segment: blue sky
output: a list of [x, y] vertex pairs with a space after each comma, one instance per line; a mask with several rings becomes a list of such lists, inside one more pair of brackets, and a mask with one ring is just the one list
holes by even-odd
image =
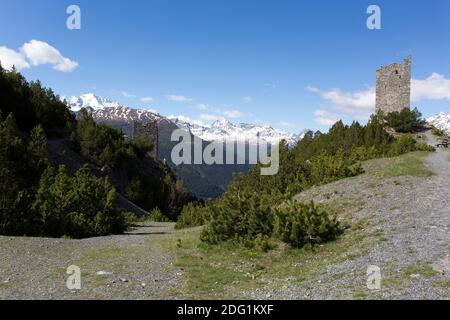
[[[413, 55], [413, 106], [418, 106], [426, 117], [441, 111], [450, 112], [450, 0], [438, 0], [414, 2], [404, 0], [388, 1], [348, 0], [344, 1], [178, 0], [81, 1], [45, 0], [37, 1], [19, 0], [0, 0], [0, 56], [14, 52], [28, 63], [21, 71], [29, 80], [38, 79], [61, 95], [70, 96], [90, 92], [118, 101], [127, 106], [154, 109], [164, 115], [181, 115], [207, 123], [222, 116], [233, 122], [261, 122], [294, 132], [305, 128], [325, 130], [335, 119], [342, 118], [347, 122], [356, 119], [364, 120], [371, 110], [376, 68], [392, 62], [400, 62], [408, 54]], [[382, 30], [369, 30], [366, 26], [367, 8], [371, 3], [381, 7]], [[81, 8], [81, 30], [67, 30], [66, 25], [66, 8], [73, 3]], [[54, 56], [49, 48], [58, 49], [60, 56]]]

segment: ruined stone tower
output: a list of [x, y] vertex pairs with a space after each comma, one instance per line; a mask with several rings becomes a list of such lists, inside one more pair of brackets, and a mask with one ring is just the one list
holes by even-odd
[[407, 56], [402, 64], [395, 63], [385, 67], [381, 67], [376, 74], [376, 112], [382, 111], [386, 114], [391, 112], [400, 111], [406, 108], [410, 109], [411, 71], [411, 56]]
[[158, 122], [157, 120], [149, 122], [143, 123], [139, 121], [134, 121], [133, 124], [133, 129], [132, 136], [134, 137], [140, 134], [144, 134], [148, 139], [149, 143], [153, 146], [152, 152], [151, 150], [150, 155], [153, 159], [157, 160], [158, 154]]

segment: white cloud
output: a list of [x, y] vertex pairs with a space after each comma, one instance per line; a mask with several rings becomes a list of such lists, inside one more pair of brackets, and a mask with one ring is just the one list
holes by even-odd
[[340, 120], [339, 116], [335, 114], [322, 110], [318, 109], [320, 110], [316, 110], [314, 114], [316, 118], [317, 119], [315, 119], [318, 124], [326, 126], [330, 126], [334, 124], [338, 121]]
[[[361, 91], [347, 92], [337, 89], [325, 91], [315, 87], [308, 86], [305, 89], [310, 92], [320, 95], [322, 99], [326, 100], [329, 104], [329, 108], [339, 111], [339, 115], [330, 113], [326, 116], [318, 117], [321, 124], [330, 123], [340, 117], [351, 116], [358, 120], [367, 120], [375, 110], [376, 96], [375, 88], [371, 87]], [[423, 80], [411, 79], [411, 102], [417, 102], [424, 100], [450, 100], [450, 79], [446, 79], [445, 76], [437, 73], [432, 73], [430, 76]], [[317, 110], [316, 112], [323, 112], [323, 110]]]
[[196, 108], [200, 110], [208, 110], [209, 108], [209, 106], [205, 104], [200, 104], [196, 105]]
[[375, 110], [375, 105], [376, 95], [375, 88], [370, 87], [365, 90], [361, 91], [346, 92], [339, 89], [333, 89], [326, 91], [324, 91], [318, 88], [309, 86], [304, 89], [310, 92], [320, 95], [322, 99], [328, 102], [330, 108], [339, 111], [339, 114], [335, 114], [327, 112], [323, 110], [316, 110], [316, 121], [322, 125], [328, 125], [333, 124], [338, 120], [346, 116], [350, 116], [358, 120], [366, 121]]
[[167, 95], [166, 98], [171, 101], [178, 102], [185, 102], [192, 101], [192, 99], [181, 95]]
[[413, 102], [417, 102], [421, 100], [450, 100], [450, 79], [446, 79], [443, 75], [436, 73], [432, 73], [427, 79], [421, 80], [412, 79], [411, 84], [411, 99]]
[[224, 118], [217, 115], [209, 114], [201, 114], [200, 117], [201, 120], [209, 121], [224, 120]]
[[253, 100], [251, 96], [245, 96], [247, 97], [243, 97], [243, 101], [247, 102], [251, 102]]
[[238, 110], [226, 110], [228, 111], [224, 111], [223, 113], [226, 117], [231, 118], [238, 118], [243, 116], [243, 113]]
[[14, 66], [19, 70], [25, 69], [30, 67], [29, 63], [25, 60], [25, 58], [22, 54], [3, 46], [1, 47], [0, 48], [0, 60], [1, 64], [4, 69], [9, 70]]
[[291, 128], [293, 128], [297, 126], [294, 123], [286, 121], [280, 121], [279, 124], [284, 127]]
[[362, 113], [373, 112], [375, 108], [375, 96], [376, 98], [375, 88], [371, 87], [363, 91], [347, 92], [342, 91], [339, 89], [334, 89], [327, 91], [323, 91], [317, 88], [311, 87], [307, 87], [306, 90], [315, 93], [319, 94], [323, 99], [328, 101], [332, 103], [336, 108], [349, 113]]
[[122, 91], [120, 92], [123, 97], [130, 98], [135, 98], [136, 96], [127, 92], [128, 91]]
[[141, 100], [141, 102], [148, 103], [153, 101], [154, 99], [151, 97], [143, 97], [139, 100]]
[[58, 50], [47, 43], [42, 41], [36, 40], [31, 40], [30, 42], [26, 43], [20, 48], [20, 52], [28, 59], [33, 66], [48, 64], [53, 65], [53, 69], [63, 72], [71, 72], [77, 68], [78, 63], [67, 58], [62, 55]]

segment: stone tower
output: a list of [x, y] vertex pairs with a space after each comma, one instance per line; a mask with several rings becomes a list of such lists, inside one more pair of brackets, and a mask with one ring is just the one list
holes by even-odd
[[407, 56], [402, 64], [395, 63], [385, 67], [381, 67], [376, 74], [376, 112], [382, 111], [386, 114], [391, 112], [400, 111], [406, 108], [410, 108], [411, 75], [411, 56]]
[[152, 152], [151, 150], [150, 155], [154, 160], [157, 160], [158, 154], [158, 121], [157, 120], [144, 123], [139, 121], [134, 121], [133, 124], [133, 129], [132, 136], [134, 137], [138, 135], [143, 133], [148, 139], [149, 143], [153, 146]]

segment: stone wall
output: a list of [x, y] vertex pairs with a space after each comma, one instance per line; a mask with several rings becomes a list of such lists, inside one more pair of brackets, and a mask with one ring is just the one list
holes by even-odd
[[395, 63], [377, 70], [376, 77], [376, 112], [383, 111], [381, 112], [388, 113], [402, 110], [405, 108], [410, 108], [411, 75], [411, 58], [409, 55], [402, 64]]

